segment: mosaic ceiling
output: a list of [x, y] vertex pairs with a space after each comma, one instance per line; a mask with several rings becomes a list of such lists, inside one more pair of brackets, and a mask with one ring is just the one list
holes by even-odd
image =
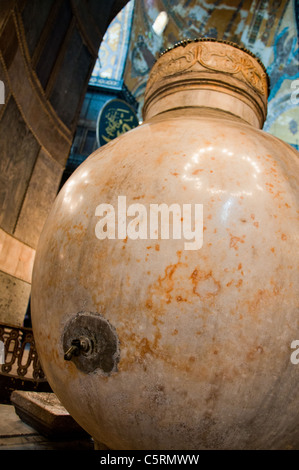
[[298, 26], [299, 0], [228, 0], [224, 1], [214, 0], [131, 0], [109, 27], [101, 47], [97, 64], [91, 80], [95, 82], [103, 77], [120, 84], [123, 80], [131, 92], [139, 102], [139, 112], [140, 118], [144, 92], [150, 69], [161, 52], [184, 38], [209, 37], [228, 40], [245, 47], [258, 56], [267, 68], [271, 85], [268, 103], [268, 116], [264, 126], [265, 130], [282, 139], [299, 149], [299, 65]]
[[105, 34], [99, 50], [99, 54], [90, 81], [90, 85], [100, 86], [104, 84], [113, 88], [122, 89], [123, 75], [127, 56], [131, 30], [134, 6], [134, 1], [130, 1], [120, 12], [111, 23]]
[[[261, 59], [265, 66], [270, 77], [271, 89], [269, 98], [268, 117], [264, 126], [265, 130], [281, 138], [299, 149], [299, 92], [298, 99], [294, 99], [295, 80], [299, 78], [298, 20], [299, 2], [294, 0], [229, 0], [225, 1], [199, 0], [135, 0], [134, 15], [130, 43], [124, 76], [124, 81], [142, 107], [144, 92], [149, 72], [159, 53], [184, 38], [211, 37], [231, 41], [247, 48]], [[168, 22], [163, 32], [158, 35], [153, 26], [159, 14], [163, 11], [167, 13]], [[299, 91], [299, 80], [297, 83]]]

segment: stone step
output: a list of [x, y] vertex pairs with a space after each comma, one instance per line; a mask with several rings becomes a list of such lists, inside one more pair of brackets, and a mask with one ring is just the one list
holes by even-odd
[[91, 438], [81, 427], [67, 411], [54, 393], [22, 391], [14, 391], [11, 395], [11, 404], [15, 407], [15, 411], [22, 421], [26, 423], [43, 435], [50, 439], [73, 438]]

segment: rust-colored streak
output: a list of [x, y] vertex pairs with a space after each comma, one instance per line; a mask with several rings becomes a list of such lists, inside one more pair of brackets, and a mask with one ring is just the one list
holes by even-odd
[[262, 346], [260, 345], [258, 346], [257, 346], [250, 351], [249, 351], [247, 355], [247, 359], [248, 361], [252, 361], [257, 359], [261, 356], [260, 355], [264, 353], [264, 350]]
[[264, 307], [268, 304], [273, 302], [273, 290], [269, 291], [268, 289], [258, 289], [258, 291], [254, 294], [253, 294], [251, 299], [244, 302], [244, 305], [247, 305], [248, 311], [248, 313], [253, 315], [258, 317], [262, 309], [262, 307]]
[[[184, 309], [181, 310], [180, 304], [197, 302], [198, 297], [202, 300], [207, 300], [217, 295], [220, 289], [220, 282], [213, 275], [212, 270], [205, 271], [198, 266], [188, 275], [188, 264], [182, 261], [182, 251], [177, 251], [177, 262], [170, 264], [164, 268], [164, 273], [159, 276], [156, 282], [150, 285], [148, 289], [147, 298], [144, 305], [144, 311], [154, 328], [154, 335], [149, 337], [143, 337], [136, 332], [134, 335], [130, 335], [129, 328], [121, 333], [121, 341], [128, 346], [128, 353], [120, 365], [120, 369], [125, 370], [140, 362], [145, 368], [149, 356], [165, 361], [166, 363], [171, 364], [173, 359], [170, 354], [165, 355], [165, 345], [160, 344], [161, 334], [160, 327], [164, 324], [164, 315], [171, 307], [169, 304], [174, 300], [179, 311], [183, 313]], [[183, 360], [180, 364], [176, 363], [176, 367], [186, 370], [196, 361], [191, 356]], [[176, 336], [180, 333], [177, 328], [173, 328], [171, 332], [171, 336]], [[202, 331], [197, 331], [193, 334], [199, 335]], [[182, 290], [182, 283], [184, 283], [184, 287]]]
[[79, 230], [83, 230], [84, 228], [83, 224], [81, 222], [73, 226], [74, 229]]
[[235, 236], [234, 237], [231, 233], [230, 236], [230, 248], [235, 248], [233, 249], [238, 250], [238, 243], [243, 243], [245, 242], [244, 240], [245, 236], [244, 234], [242, 238]]
[[66, 237], [65, 242], [71, 242], [79, 244], [81, 244], [86, 234], [86, 230], [82, 223], [80, 223], [73, 226], [72, 229], [68, 229], [62, 226], [61, 228], [65, 233]]
[[[128, 356], [119, 363], [119, 369], [124, 371], [129, 369], [136, 364], [142, 364], [145, 370], [146, 368], [146, 359], [149, 355], [154, 358], [162, 358], [167, 361], [167, 357], [164, 356], [160, 347], [159, 346], [159, 342], [161, 338], [160, 328], [156, 327], [156, 331], [153, 341], [145, 337], [140, 338], [137, 334], [133, 333], [129, 333], [123, 332], [122, 337], [122, 343], [127, 345], [127, 346], [131, 352]], [[171, 361], [171, 358], [168, 359]]]
[[193, 293], [198, 296], [202, 300], [204, 300], [217, 295], [221, 287], [220, 282], [215, 279], [211, 270], [210, 272], [200, 271], [197, 267], [192, 273], [190, 277], [193, 285]]
[[174, 287], [174, 281], [173, 276], [177, 269], [179, 265], [183, 265], [181, 264], [183, 263], [179, 262], [178, 263], [171, 265], [167, 266], [165, 269], [165, 275], [161, 279], [160, 275], [158, 279], [158, 284], [160, 291], [164, 292], [166, 296], [166, 303], [170, 303], [172, 299], [172, 298], [171, 294], [170, 294]]
[[[181, 262], [181, 251], [177, 252], [178, 259], [178, 263], [168, 265], [164, 270], [164, 276], [159, 276], [156, 282], [149, 286], [148, 291], [148, 298], [152, 298], [153, 294], [158, 301], [159, 302], [165, 302], [166, 304], [170, 304], [173, 298], [176, 298], [177, 302], [184, 301], [188, 300], [184, 298], [178, 293], [176, 295], [172, 292], [180, 281], [180, 275], [175, 275], [179, 267], [187, 266], [186, 263]], [[160, 304], [159, 309], [161, 315], [161, 306]], [[158, 246], [157, 251], [159, 251], [159, 245], [155, 245]]]
[[183, 302], [181, 301], [186, 302], [187, 302], [187, 299], [185, 298], [181, 298], [183, 297], [179, 295], [179, 296], [176, 297], [177, 302]]
[[151, 309], [152, 309], [153, 305], [152, 306], [152, 301], [151, 300], [147, 300], [146, 303], [146, 308]]

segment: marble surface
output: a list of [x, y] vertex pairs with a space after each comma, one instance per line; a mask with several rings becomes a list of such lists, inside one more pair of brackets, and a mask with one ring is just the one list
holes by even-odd
[[[32, 277], [32, 319], [37, 348], [47, 378], [54, 392], [75, 420], [96, 440], [115, 450], [134, 449], [289, 449], [299, 447], [298, 369], [291, 361], [291, 345], [298, 335], [298, 154], [291, 146], [259, 129], [262, 123], [249, 119], [247, 108], [261, 118], [259, 101], [266, 103], [266, 90], [261, 86], [261, 73], [243, 53], [210, 41], [208, 52], [191, 43], [190, 48], [181, 46], [163, 56], [153, 73], [146, 99], [155, 104], [143, 124], [96, 151], [75, 171], [59, 193], [40, 238]], [[203, 223], [196, 231], [204, 243], [186, 247], [186, 237], [163, 235], [163, 230], [175, 227], [174, 217], [184, 223], [189, 217], [180, 211], [188, 204], [203, 206]], [[159, 204], [176, 206], [172, 219], [161, 217], [160, 227], [151, 229], [151, 209]], [[90, 344], [91, 353], [83, 349], [77, 360], [65, 360], [65, 335], [76, 344]], [[102, 203], [112, 208], [103, 233], [99, 229]], [[95, 316], [101, 324], [101, 335], [97, 336], [97, 329], [91, 321]], [[113, 369], [104, 367], [110, 359], [107, 349], [113, 354]], [[126, 200], [126, 208], [119, 213], [120, 196]], [[84, 330], [80, 319], [87, 318]], [[89, 358], [93, 368], [88, 368]]]
[[[298, 250], [296, 238], [299, 228], [296, 224], [296, 187], [295, 176], [298, 171], [298, 160], [294, 149], [248, 124], [219, 116], [206, 116], [202, 109], [198, 116], [180, 116], [163, 113], [142, 126], [125, 134], [88, 158], [72, 176], [59, 194], [41, 237], [33, 273], [32, 308], [33, 329], [44, 371], [54, 391], [71, 414], [89, 434], [112, 449], [174, 449], [219, 448], [272, 448], [276, 446], [295, 445], [297, 435], [292, 433], [298, 418], [297, 368], [290, 361], [290, 345], [298, 330], [296, 254]], [[101, 203], [110, 203], [116, 208], [118, 195], [127, 196], [127, 205], [138, 202], [148, 207], [153, 203], [201, 203], [204, 208], [204, 241], [201, 250], [184, 251], [184, 240], [118, 239], [97, 240], [95, 208]], [[121, 345], [118, 372], [108, 377], [99, 370], [90, 375], [78, 370], [72, 362], [65, 363], [62, 345], [63, 330], [78, 312], [93, 312], [103, 316], [116, 330]]]

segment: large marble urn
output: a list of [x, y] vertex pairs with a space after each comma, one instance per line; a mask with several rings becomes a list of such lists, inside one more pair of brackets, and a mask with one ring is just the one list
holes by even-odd
[[[60, 192], [44, 227], [37, 251], [32, 284], [32, 314], [34, 334], [43, 369], [55, 393], [73, 417], [94, 439], [111, 449], [287, 449], [299, 447], [299, 366], [291, 362], [291, 343], [298, 338], [298, 153], [287, 144], [261, 130], [266, 117], [268, 84], [264, 67], [251, 53], [230, 43], [207, 40], [183, 41], [162, 55], [152, 69], [145, 94], [143, 124], [94, 152], [73, 174]], [[155, 209], [161, 222], [153, 231], [151, 209]]]

